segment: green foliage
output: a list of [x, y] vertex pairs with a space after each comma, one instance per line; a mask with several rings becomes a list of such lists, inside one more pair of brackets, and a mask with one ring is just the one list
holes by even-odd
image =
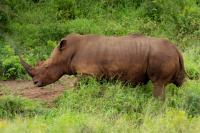
[[199, 102], [200, 94], [200, 81], [189, 81], [179, 89], [173, 85], [169, 85], [167, 88], [167, 98], [165, 102], [152, 98], [151, 93], [151, 83], [141, 87], [137, 86], [124, 85], [117, 81], [110, 82], [104, 81], [100, 82], [95, 79], [90, 77], [87, 77], [82, 79], [74, 90], [69, 90], [56, 101], [56, 106], [41, 113], [41, 109], [40, 105], [36, 104], [31, 101], [27, 101], [23, 99], [14, 97], [5, 97], [0, 100], [0, 106], [6, 110], [6, 113], [13, 114], [17, 114], [21, 116], [34, 116], [32, 117], [16, 117], [11, 121], [0, 121], [0, 131], [5, 132], [40, 132], [76, 132], [149, 132], [157, 133], [161, 131], [164, 132], [194, 132], [198, 133], [200, 130], [199, 126], [200, 120], [199, 113], [200, 106]]
[[187, 84], [187, 88], [188, 88], [185, 93], [186, 93], [185, 103], [186, 101], [185, 105], [184, 105], [188, 113], [188, 114], [193, 116], [195, 115], [199, 115], [200, 113], [199, 109], [200, 111], [200, 84], [196, 82], [200, 82], [199, 81], [195, 82], [196, 81], [191, 81], [191, 83], [189, 84]]
[[1, 47], [0, 52], [0, 79], [17, 79], [23, 77], [21, 76], [25, 74], [25, 73], [20, 63], [19, 62], [19, 57], [15, 55], [15, 54], [12, 48], [8, 45], [7, 45], [0, 41], [0, 44], [1, 42], [3, 46]]
[[174, 110], [169, 110], [167, 111], [163, 114], [151, 117], [147, 116], [144, 122], [141, 126], [141, 132], [159, 133], [160, 132], [169, 133], [167, 132], [174, 133], [182, 132], [185, 133], [190, 132], [194, 133], [198, 133], [200, 129], [199, 128], [197, 125], [199, 122], [199, 118], [195, 119], [188, 119], [186, 114], [184, 111], [180, 110], [176, 110], [172, 109]]
[[85, 78], [81, 80], [79, 84], [80, 87], [76, 89], [72, 92], [66, 92], [64, 96], [58, 102], [58, 106], [63, 107], [67, 107], [65, 108], [73, 111], [84, 112], [92, 113], [97, 112], [109, 112], [112, 114], [125, 113], [129, 113], [133, 112], [137, 113], [141, 113], [141, 109], [143, 104], [144, 106], [147, 101], [145, 103], [144, 99], [147, 98], [151, 97], [151, 93], [148, 93], [143, 90], [149, 91], [150, 90], [150, 86], [137, 87], [133, 88], [129, 86], [126, 87], [122, 85], [123, 84], [119, 82], [109, 83], [104, 83], [100, 84], [99, 82], [92, 78], [83, 77]]
[[194, 47], [196, 48], [191, 48], [187, 50], [184, 54], [185, 56], [184, 55], [186, 70], [187, 76], [191, 79], [199, 79], [200, 75], [200, 57], [199, 59], [200, 55], [200, 47]]
[[[115, 81], [111, 82], [103, 81], [101, 83], [95, 79], [90, 77], [84, 77], [80, 82], [78, 87], [74, 90], [66, 92], [57, 102], [58, 107], [61, 107], [71, 111], [83, 112], [92, 113], [97, 112], [101, 112], [110, 113], [111, 115], [120, 114], [133, 114], [139, 117], [143, 113], [149, 111], [154, 114], [156, 113], [154, 109], [158, 111], [167, 109], [167, 107], [174, 108], [181, 108], [190, 115], [199, 115], [200, 101], [199, 102], [200, 95], [200, 88], [198, 81], [189, 82], [186, 84], [179, 90], [173, 85], [169, 85], [167, 91], [167, 97], [166, 101], [164, 105], [158, 103], [159, 101], [152, 99], [152, 87], [151, 82], [144, 86], [138, 86], [134, 87], [129, 85], [124, 86], [121, 82]], [[149, 109], [150, 106], [150, 111]]]
[[3, 77], [6, 79], [13, 79], [20, 78], [23, 73], [24, 75], [24, 70], [22, 68], [20, 62], [19, 64], [19, 60], [17, 56], [13, 56], [4, 60], [2, 66], [4, 70], [3, 73]]

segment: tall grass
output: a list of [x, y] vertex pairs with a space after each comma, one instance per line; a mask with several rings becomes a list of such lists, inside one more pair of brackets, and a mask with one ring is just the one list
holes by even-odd
[[[190, 81], [186, 83], [179, 89], [173, 85], [169, 85], [167, 88], [167, 98], [165, 102], [152, 98], [151, 93], [151, 83], [142, 87], [136, 86], [124, 85], [119, 82], [107, 82], [105, 81], [100, 84], [96, 79], [90, 77], [82, 79], [77, 87], [70, 91], [66, 91], [55, 103], [55, 108], [45, 109], [37, 104], [15, 99], [14, 97], [6, 100], [8, 102], [1, 102], [1, 105], [6, 105], [3, 103], [8, 103], [7, 106], [3, 106], [6, 113], [14, 112], [15, 119], [11, 121], [7, 120], [0, 121], [0, 130], [3, 132], [153, 132], [153, 133], [162, 131], [163, 132], [199, 132], [200, 130], [199, 126], [200, 120], [199, 114], [200, 104], [200, 81]], [[23, 112], [26, 114], [24, 118]]]

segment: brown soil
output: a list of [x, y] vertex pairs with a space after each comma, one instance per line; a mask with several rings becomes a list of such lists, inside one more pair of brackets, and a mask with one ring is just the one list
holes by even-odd
[[63, 76], [60, 80], [55, 83], [52, 84], [44, 87], [35, 87], [32, 82], [33, 81], [14, 81], [16, 80], [10, 81], [0, 81], [0, 96], [3, 95], [8, 94], [12, 94], [21, 96], [32, 99], [41, 100], [46, 101], [44, 102], [50, 103], [60, 96], [65, 90], [72, 89], [77, 80], [77, 79], [73, 77]]

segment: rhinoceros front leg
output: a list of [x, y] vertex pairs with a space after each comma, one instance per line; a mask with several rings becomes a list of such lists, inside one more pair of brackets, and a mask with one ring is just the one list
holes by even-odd
[[155, 82], [153, 84], [153, 96], [162, 100], [166, 99], [165, 98], [165, 88], [163, 83]]

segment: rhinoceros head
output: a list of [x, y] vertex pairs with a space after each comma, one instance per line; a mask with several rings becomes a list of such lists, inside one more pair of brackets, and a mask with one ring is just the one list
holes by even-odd
[[45, 61], [39, 61], [35, 67], [32, 67], [24, 61], [22, 57], [20, 57], [20, 61], [27, 73], [32, 77], [33, 81], [33, 82], [36, 86], [41, 87], [52, 83], [58, 80], [65, 72], [66, 67], [65, 65], [65, 61], [63, 57], [64, 56], [63, 52], [65, 52], [64, 49], [64, 45], [65, 41], [61, 41], [61, 42], [58, 47], [55, 48], [50, 58]]

